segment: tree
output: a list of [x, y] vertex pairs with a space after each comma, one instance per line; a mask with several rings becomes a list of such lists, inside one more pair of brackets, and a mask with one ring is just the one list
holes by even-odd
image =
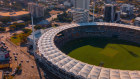
[[30, 29], [23, 29], [21, 30], [25, 33], [20, 34], [19, 38], [20, 36], [20, 44], [24, 44], [27, 43], [27, 38], [32, 32], [32, 30]]
[[0, 18], [0, 21], [4, 23], [5, 24], [11, 21], [11, 19], [8, 15], [8, 17], [4, 17]]
[[13, 25], [17, 26], [16, 27], [16, 29], [21, 29], [25, 27], [25, 23], [14, 23]]
[[12, 31], [16, 30], [16, 26], [14, 25], [10, 25], [9, 28], [10, 31]]
[[27, 43], [27, 35], [26, 34], [22, 34], [18, 37], [20, 37], [20, 44], [24, 44]]
[[4, 27], [0, 27], [0, 32], [2, 32], [6, 31], [6, 28]]
[[25, 15], [20, 18], [24, 21], [31, 21], [31, 15], [29, 14], [30, 15]]
[[17, 36], [19, 34], [15, 33], [14, 32], [13, 36]]
[[134, 23], [135, 21], [135, 19], [132, 19], [131, 22]]
[[51, 10], [47, 9], [45, 11], [45, 15], [46, 17], [50, 17], [51, 16], [49, 12]]
[[61, 22], [71, 22], [72, 20], [73, 19], [69, 16], [68, 15], [65, 11], [64, 13], [57, 16], [58, 18], [57, 19]]
[[42, 29], [42, 26], [41, 25], [37, 25], [33, 28], [37, 29], [35, 30]]
[[27, 25], [31, 24], [31, 23], [30, 19], [29, 21], [27, 21], [26, 20], [25, 25], [29, 26]]
[[18, 2], [18, 4], [16, 1], [15, 5], [14, 3], [12, 7], [11, 5], [12, 9], [17, 10], [22, 10], [22, 4]]
[[31, 34], [32, 32], [32, 30], [30, 29], [24, 29], [26, 28], [22, 29], [22, 30], [24, 33], [25, 34]]

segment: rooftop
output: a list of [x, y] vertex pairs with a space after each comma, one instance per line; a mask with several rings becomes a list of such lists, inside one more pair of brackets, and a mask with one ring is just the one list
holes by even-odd
[[72, 12], [76, 12], [80, 13], [87, 12], [89, 10], [77, 8], [73, 8], [69, 11]]
[[136, 17], [135, 20], [140, 21], [140, 17]]

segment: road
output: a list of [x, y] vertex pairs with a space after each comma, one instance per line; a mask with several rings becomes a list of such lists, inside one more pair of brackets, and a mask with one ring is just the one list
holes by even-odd
[[55, 15], [50, 15], [52, 16], [46, 19], [46, 20], [50, 21], [49, 22], [56, 18], [57, 18], [58, 13], [57, 15], [56, 13]]
[[[58, 17], [56, 16], [60, 14], [53, 14], [55, 15], [51, 15], [51, 17], [45, 19], [48, 20], [49, 22], [56, 18]], [[64, 12], [60, 13], [61, 14]]]
[[[30, 55], [22, 53], [21, 51], [21, 47], [19, 46], [15, 46], [11, 43], [7, 41], [6, 40], [7, 37], [10, 37], [10, 33], [0, 33], [0, 36], [5, 36], [0, 40], [4, 42], [5, 42], [6, 46], [10, 49], [10, 57], [12, 57], [12, 72], [17, 66], [17, 65], [21, 63], [22, 65], [22, 73], [19, 75], [17, 75], [13, 78], [16, 79], [41, 79], [37, 68], [36, 64], [34, 60], [34, 57]], [[13, 53], [18, 53], [17, 57], [17, 61], [15, 61]], [[33, 66], [34, 66], [34, 68], [30, 67]], [[22, 63], [20, 62], [23, 61]], [[27, 53], [26, 51], [25, 53]], [[27, 62], [28, 61], [30, 62]]]

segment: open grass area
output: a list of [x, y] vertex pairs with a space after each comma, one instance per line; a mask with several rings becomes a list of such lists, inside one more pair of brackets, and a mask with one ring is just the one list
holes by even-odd
[[16, 34], [18, 35], [13, 35], [10, 39], [10, 41], [17, 45], [20, 45], [20, 40], [21, 42], [20, 35], [22, 34]]
[[112, 38], [103, 38], [93, 37], [91, 38], [83, 38], [74, 40], [67, 43], [61, 48], [60, 49], [67, 54], [72, 57], [76, 59], [90, 64], [99, 66], [99, 65], [103, 64], [104, 67], [111, 68], [127, 70], [140, 70], [140, 45], [136, 44], [137, 43], [129, 42], [124, 40], [120, 40]]
[[24, 43], [25, 45], [27, 41], [27, 37], [32, 33], [32, 30], [28, 29], [23, 29], [22, 31], [24, 32], [17, 34], [12, 34], [14, 35], [10, 37], [10, 41], [17, 45], [20, 45]]

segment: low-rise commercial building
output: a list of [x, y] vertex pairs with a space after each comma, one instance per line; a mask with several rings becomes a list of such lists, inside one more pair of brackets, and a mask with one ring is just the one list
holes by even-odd
[[140, 26], [140, 17], [136, 17], [135, 20], [134, 25], [136, 26]]
[[123, 4], [121, 7], [121, 13], [127, 13], [127, 15], [132, 15], [133, 14], [133, 10], [134, 6], [129, 4]]
[[0, 42], [0, 61], [3, 61], [8, 59], [9, 57], [9, 51], [7, 46], [4, 46], [6, 45], [2, 42]]
[[[0, 42], [0, 69], [5, 68], [6, 68], [10, 67], [10, 61], [9, 63], [10, 59], [9, 53], [10, 51], [8, 49], [8, 48], [5, 44], [4, 42]], [[1, 79], [1, 78], [0, 77], [0, 79]]]

